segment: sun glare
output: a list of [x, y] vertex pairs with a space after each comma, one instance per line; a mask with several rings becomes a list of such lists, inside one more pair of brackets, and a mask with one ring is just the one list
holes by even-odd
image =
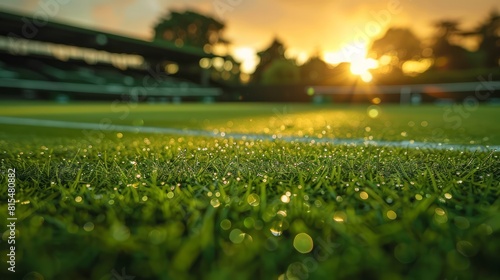
[[325, 52], [323, 56], [323, 60], [328, 63], [332, 65], [336, 65], [340, 63], [345, 62], [345, 59], [341, 52]]
[[373, 77], [369, 70], [374, 69], [378, 67], [378, 63], [375, 59], [367, 58], [360, 58], [352, 61], [351, 62], [351, 67], [350, 69], [352, 74], [360, 76], [363, 81], [365, 82], [369, 82], [371, 81]]
[[366, 57], [368, 51], [367, 46], [360, 44], [351, 44], [345, 46], [341, 51], [335, 52], [326, 52], [323, 57], [326, 62], [333, 65], [336, 65], [343, 62], [346, 62], [351, 64], [350, 70], [352, 74], [358, 76], [365, 82], [372, 82], [373, 77], [369, 70], [378, 68], [380, 65], [378, 61], [374, 59]]
[[234, 56], [237, 60], [242, 62], [241, 69], [244, 73], [252, 73], [257, 65], [259, 61], [257, 57], [256, 52], [253, 48], [247, 47], [240, 47], [235, 49], [234, 48], [233, 54]]

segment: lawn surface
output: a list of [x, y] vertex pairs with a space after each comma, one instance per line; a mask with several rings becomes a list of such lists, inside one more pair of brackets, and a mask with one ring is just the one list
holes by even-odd
[[[16, 169], [16, 273], [7, 272], [8, 231], [3, 232], [1, 279], [71, 279], [150, 279], [497, 279], [500, 247], [500, 162], [497, 151], [477, 152], [402, 148], [290, 141], [245, 140], [226, 138], [49, 128], [0, 124], [0, 182], [7, 187], [9, 167]], [[232, 133], [244, 133], [301, 137], [435, 142], [482, 145], [500, 145], [500, 133], [496, 119], [500, 108], [491, 106], [469, 107], [458, 105], [446, 107], [425, 106], [421, 107], [257, 104], [194, 104], [168, 105], [100, 104], [5, 103], [0, 105], [0, 116], [152, 127], [170, 127]], [[6, 222], [8, 194], [6, 190], [0, 194], [0, 219]]]

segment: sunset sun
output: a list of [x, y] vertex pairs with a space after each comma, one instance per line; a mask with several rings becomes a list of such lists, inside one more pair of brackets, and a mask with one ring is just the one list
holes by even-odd
[[350, 64], [350, 71], [352, 75], [358, 76], [365, 82], [371, 82], [373, 78], [370, 70], [378, 68], [380, 66], [378, 61], [371, 58], [367, 58], [368, 48], [365, 44], [351, 44], [345, 45], [342, 49], [335, 52], [325, 52], [323, 58], [327, 63], [334, 65], [338, 65], [339, 63], [346, 62]]
[[361, 58], [351, 61], [351, 65], [350, 69], [351, 73], [358, 76], [365, 82], [369, 82], [373, 79], [372, 75], [369, 70], [374, 69], [378, 67], [378, 63], [375, 59], [369, 58]]
[[376, 69], [379, 65], [378, 61], [371, 58], [367, 58], [368, 50], [368, 46], [360, 44], [354, 44], [344, 48], [344, 53], [347, 48], [353, 48], [357, 51], [351, 55], [348, 61], [351, 65], [350, 68], [350, 72], [354, 75], [358, 76], [365, 82], [371, 82], [373, 78], [370, 72], [371, 69]]

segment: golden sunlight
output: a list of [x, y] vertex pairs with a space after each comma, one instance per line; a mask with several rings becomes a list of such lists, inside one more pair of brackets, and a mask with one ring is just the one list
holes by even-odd
[[433, 63], [433, 59], [422, 59], [420, 60], [411, 60], [407, 61], [402, 65], [402, 69], [405, 74], [410, 75], [415, 75], [420, 74], [426, 71], [431, 67]]
[[351, 63], [350, 70], [352, 74], [358, 76], [365, 82], [371, 82], [373, 77], [369, 70], [378, 68], [380, 66], [379, 61], [371, 58], [367, 58], [368, 48], [366, 45], [360, 44], [353, 44], [344, 47], [343, 51], [333, 52], [328, 52], [324, 53], [323, 58], [327, 63], [334, 65], [344, 62]]
[[252, 73], [257, 65], [259, 61], [259, 60], [254, 49], [249, 47], [239, 47], [234, 49], [233, 54], [236, 59], [237, 60], [241, 62], [242, 62], [241, 68], [242, 72], [247, 73]]
[[338, 65], [339, 63], [346, 62], [342, 53], [340, 52], [325, 52], [323, 55], [323, 60], [329, 64], [334, 65]]
[[374, 59], [370, 58], [362, 57], [364, 58], [358, 58], [352, 61], [351, 60], [351, 65], [350, 69], [352, 74], [360, 76], [361, 78], [364, 82], [371, 82], [371, 81], [373, 77], [369, 70], [374, 69], [378, 67], [378, 61]]

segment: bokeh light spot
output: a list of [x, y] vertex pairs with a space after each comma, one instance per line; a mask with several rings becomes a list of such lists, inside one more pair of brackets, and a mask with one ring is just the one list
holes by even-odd
[[333, 216], [333, 220], [336, 222], [342, 223], [346, 221], [347, 219], [347, 217], [345, 213], [341, 211], [336, 211], [338, 212], [335, 212]]
[[369, 198], [369, 197], [368, 193], [363, 191], [363, 193], [362, 191], [359, 195], [361, 199], [365, 200]]
[[311, 252], [313, 248], [313, 240], [308, 234], [304, 233], [300, 233], [295, 236], [293, 243], [294, 248], [299, 252], [303, 254], [305, 254]]
[[225, 219], [221, 221], [220, 225], [223, 230], [229, 230], [231, 227], [231, 221], [227, 219]]
[[284, 203], [289, 203], [290, 201], [290, 197], [286, 195], [282, 195], [281, 197], [281, 201]]
[[255, 207], [259, 205], [260, 203], [260, 197], [256, 194], [251, 194], [247, 197], [247, 201], [249, 205]]
[[217, 198], [213, 198], [210, 202], [211, 205], [215, 208], [219, 207], [220, 206], [220, 202]]
[[245, 237], [245, 233], [244, 233], [239, 229], [233, 229], [230, 233], [229, 237], [232, 243], [233, 242], [234, 244], [238, 244], [242, 242], [244, 242], [243, 241]]
[[84, 224], [83, 229], [88, 232], [92, 231], [94, 228], [94, 224], [92, 222], [88, 222]]
[[391, 220], [395, 220], [397, 217], [397, 215], [395, 211], [391, 210], [388, 210], [386, 214], [389, 219]]
[[367, 112], [369, 117], [374, 119], [380, 116], [380, 111], [379, 106], [373, 105], [368, 107]]

